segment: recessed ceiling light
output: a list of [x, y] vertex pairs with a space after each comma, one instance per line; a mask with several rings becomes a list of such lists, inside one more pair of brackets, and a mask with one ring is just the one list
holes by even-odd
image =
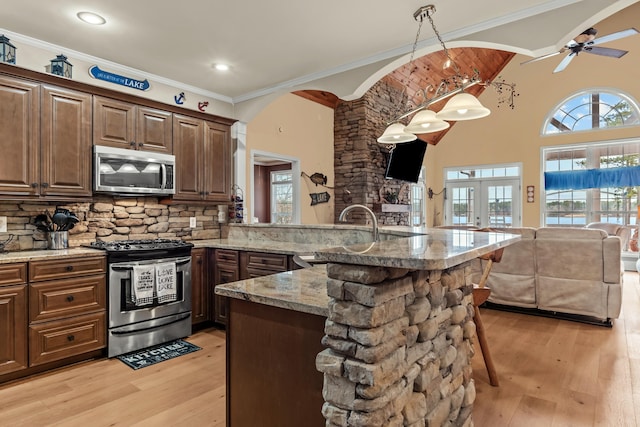
[[225, 71], [229, 70], [229, 65], [221, 63], [219, 63], [214, 65], [214, 68], [219, 71]]
[[77, 12], [77, 17], [84, 22], [94, 25], [101, 25], [106, 23], [106, 19], [101, 16], [91, 12], [79, 12], [78, 14]]

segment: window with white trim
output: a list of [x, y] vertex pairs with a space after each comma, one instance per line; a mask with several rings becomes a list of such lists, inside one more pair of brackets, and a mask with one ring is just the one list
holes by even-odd
[[271, 171], [271, 223], [278, 224], [291, 224], [293, 220], [293, 191], [292, 170]]
[[[591, 222], [606, 222], [624, 225], [635, 225], [638, 212], [638, 199], [640, 187], [637, 183], [640, 178], [640, 139], [601, 143], [579, 144], [568, 146], [543, 148], [543, 166], [545, 177], [543, 225], [548, 226], [583, 226]], [[565, 172], [565, 182], [553, 186], [552, 178], [559, 172]], [[587, 173], [601, 173], [594, 182], [581, 182], [588, 179]], [[631, 176], [620, 176], [619, 185], [615, 182], [616, 173], [630, 171]], [[614, 177], [613, 181], [608, 179], [603, 172]]]
[[410, 203], [411, 207], [410, 216], [410, 226], [421, 226], [425, 225], [426, 219], [425, 194], [425, 167], [422, 165], [417, 183], [412, 183], [410, 187]]
[[640, 110], [636, 101], [630, 96], [616, 89], [593, 88], [581, 91], [567, 98], [551, 110], [544, 123], [542, 131], [542, 135], [552, 135], [579, 131], [603, 129], [615, 127], [636, 125], [640, 125]]

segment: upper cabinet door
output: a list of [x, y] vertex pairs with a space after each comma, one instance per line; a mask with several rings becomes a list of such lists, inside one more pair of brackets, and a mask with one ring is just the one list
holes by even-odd
[[0, 76], [0, 193], [26, 196], [37, 195], [39, 191], [39, 162], [40, 156], [39, 147], [39, 85], [17, 79]]
[[173, 199], [180, 200], [202, 200], [203, 196], [202, 184], [203, 142], [204, 133], [203, 129], [204, 123], [202, 120], [174, 114], [173, 118], [174, 140], [174, 152], [176, 159], [176, 192]]
[[204, 167], [203, 165], [204, 178], [205, 200], [216, 201], [229, 202], [231, 193], [231, 146], [230, 127], [212, 122], [205, 122], [204, 153]]
[[93, 137], [93, 144], [122, 148], [136, 148], [135, 142], [136, 134], [135, 123], [136, 125], [135, 105], [98, 96], [94, 96], [94, 114]]
[[138, 149], [143, 150], [155, 151], [169, 154], [173, 154], [172, 114], [168, 112], [146, 107], [138, 106], [137, 109], [136, 137], [135, 141]]
[[41, 173], [40, 194], [44, 196], [92, 196], [92, 169], [91, 165], [92, 151], [91, 129], [92, 115], [91, 94], [51, 86], [42, 85], [41, 137]]

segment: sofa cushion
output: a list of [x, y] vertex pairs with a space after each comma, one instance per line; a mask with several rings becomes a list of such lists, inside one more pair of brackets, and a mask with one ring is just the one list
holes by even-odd
[[[491, 273], [487, 281], [487, 286], [491, 289], [490, 302], [501, 304], [532, 308], [536, 308], [535, 269], [535, 228], [526, 227], [516, 228], [497, 228], [491, 227], [492, 231], [502, 232], [521, 235], [521, 240], [505, 248], [500, 262], [493, 263]], [[482, 268], [486, 267], [487, 261], [482, 260]]]
[[583, 280], [603, 281], [603, 239], [607, 237], [607, 233], [601, 230], [578, 228], [541, 228], [537, 230], [535, 242], [536, 250], [536, 267], [538, 276], [545, 277], [561, 278]]
[[564, 278], [538, 276], [538, 287], [537, 291], [538, 303], [538, 308], [544, 310], [561, 312], [595, 317], [604, 320], [608, 318], [608, 286], [599, 281], [583, 280], [576, 280]]

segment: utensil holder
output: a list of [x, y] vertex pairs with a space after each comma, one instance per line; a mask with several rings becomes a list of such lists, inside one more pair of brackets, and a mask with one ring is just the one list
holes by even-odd
[[53, 231], [48, 233], [47, 237], [48, 249], [68, 249], [68, 231]]

